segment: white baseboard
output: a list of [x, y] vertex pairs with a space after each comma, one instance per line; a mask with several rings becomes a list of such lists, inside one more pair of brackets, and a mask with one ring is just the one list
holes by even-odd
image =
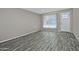
[[32, 33], [34, 33], [40, 31], [39, 29], [38, 31], [34, 31], [21, 35], [8, 39], [1, 41], [0, 42], [0, 43], [8, 41], [14, 39], [18, 38], [22, 36], [28, 35]]

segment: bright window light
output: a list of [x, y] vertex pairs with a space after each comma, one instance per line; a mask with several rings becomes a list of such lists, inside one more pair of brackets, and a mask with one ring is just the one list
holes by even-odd
[[57, 26], [56, 15], [47, 15], [42, 18], [44, 18], [43, 21], [43, 28], [56, 28]]

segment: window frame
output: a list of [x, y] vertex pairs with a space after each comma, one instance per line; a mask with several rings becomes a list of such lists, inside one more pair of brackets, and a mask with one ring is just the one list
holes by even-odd
[[45, 28], [44, 25], [44, 17], [47, 16], [47, 17], [50, 16], [55, 15], [56, 17], [56, 28], [46, 27], [52, 29], [56, 29], [57, 27], [57, 14], [55, 12], [55, 14], [43, 15], [43, 28]]

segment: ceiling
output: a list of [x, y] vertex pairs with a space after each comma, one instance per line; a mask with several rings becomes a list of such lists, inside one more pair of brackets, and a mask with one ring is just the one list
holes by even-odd
[[58, 11], [66, 9], [67, 8], [22, 8], [24, 9], [38, 14], [42, 14], [54, 11]]

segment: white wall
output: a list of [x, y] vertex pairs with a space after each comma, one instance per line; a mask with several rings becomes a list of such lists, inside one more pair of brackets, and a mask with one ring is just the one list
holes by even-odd
[[73, 8], [73, 32], [79, 41], [79, 8]]
[[6, 8], [4, 9], [0, 8], [0, 42], [3, 41], [7, 41], [9, 39], [15, 38], [20, 36], [23, 35], [33, 32], [39, 31], [41, 28], [40, 24], [41, 26], [41, 23], [40, 18], [41, 20], [40, 15], [27, 11], [26, 10], [18, 9], [12, 8], [14, 9]]

